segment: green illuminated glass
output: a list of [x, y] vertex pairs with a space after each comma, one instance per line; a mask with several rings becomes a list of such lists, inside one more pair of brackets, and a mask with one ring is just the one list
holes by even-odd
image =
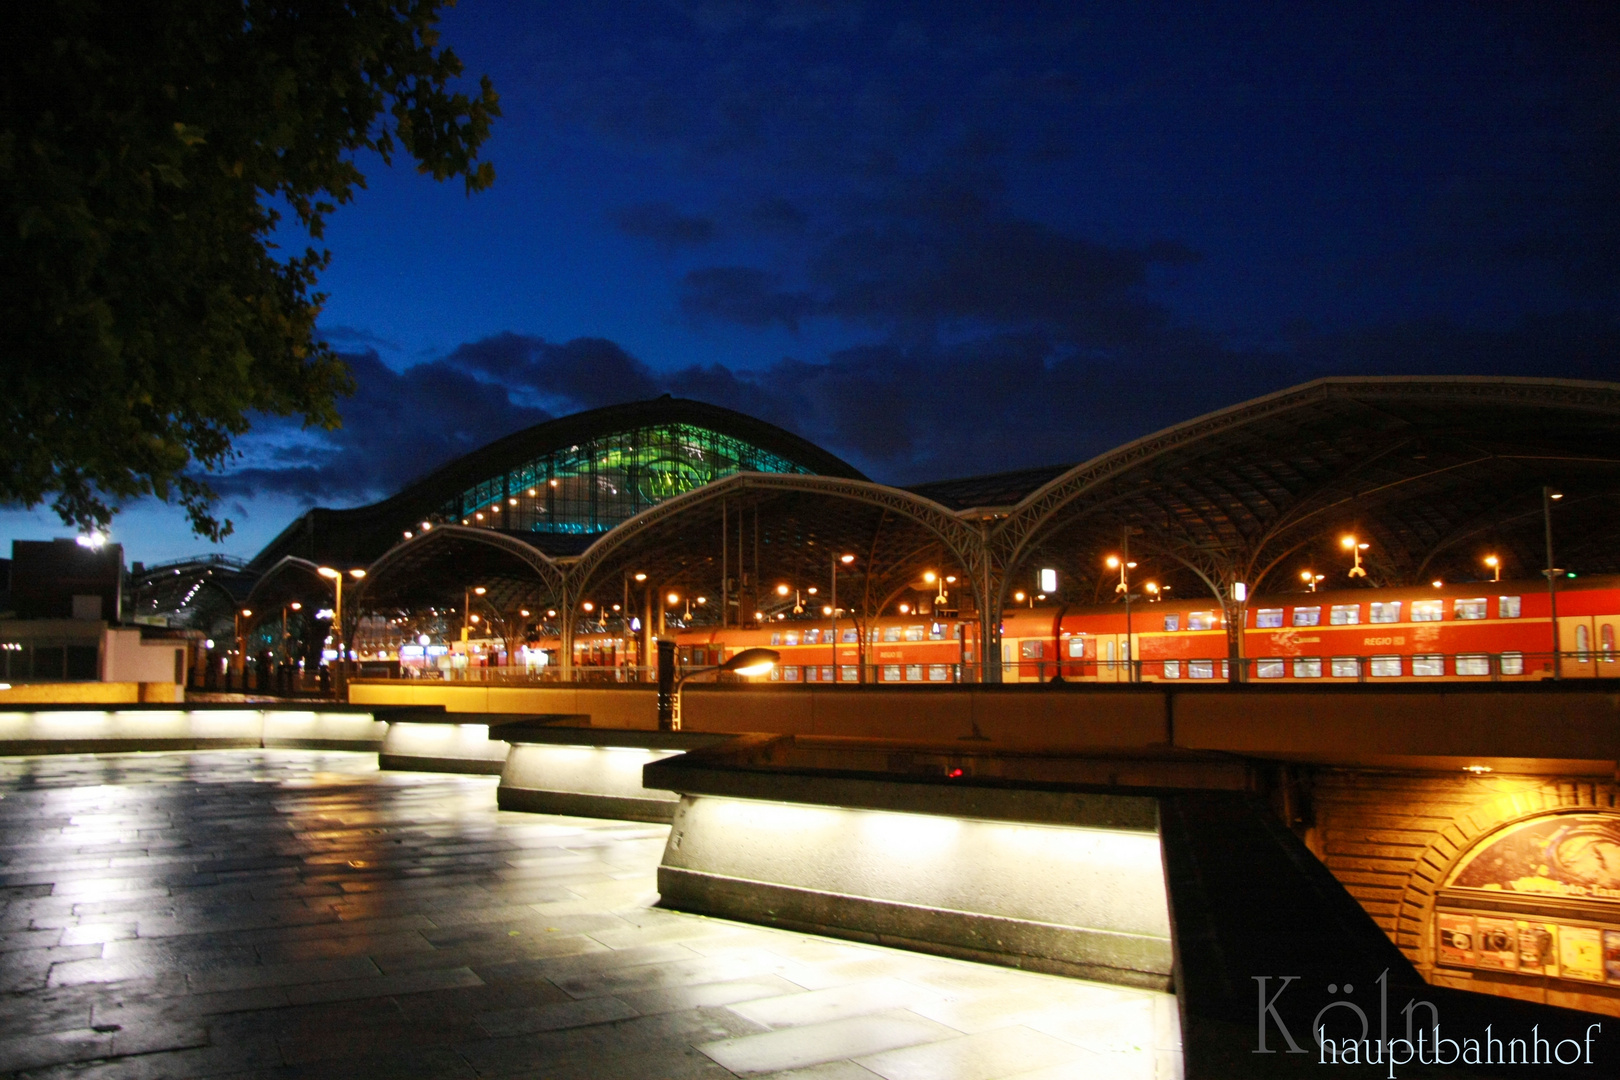
[[439, 513], [439, 520], [507, 531], [564, 534], [592, 534], [606, 531], [659, 502], [739, 472], [811, 474], [813, 470], [741, 440], [702, 427], [676, 424], [651, 426], [600, 437], [531, 460], [469, 488]]

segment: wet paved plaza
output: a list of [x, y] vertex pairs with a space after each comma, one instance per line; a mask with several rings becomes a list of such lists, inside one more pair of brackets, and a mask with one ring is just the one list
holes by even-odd
[[1179, 1077], [1174, 998], [658, 910], [654, 876], [668, 827], [497, 812], [493, 778], [378, 772], [374, 753], [235, 751], [0, 759], [0, 1074], [24, 1077], [395, 1077], [656, 1078], [768, 1076], [798, 1080], [952, 1080]]

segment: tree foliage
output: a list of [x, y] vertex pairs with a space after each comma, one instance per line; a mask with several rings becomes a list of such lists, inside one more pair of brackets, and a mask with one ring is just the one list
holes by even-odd
[[351, 389], [349, 371], [313, 333], [323, 297], [313, 287], [330, 254], [304, 245], [302, 254], [282, 255], [271, 240], [286, 209], [317, 242], [327, 216], [365, 184], [356, 160], [370, 151], [388, 163], [401, 152], [438, 181], [462, 176], [469, 194], [493, 182], [493, 168], [477, 156], [500, 109], [487, 76], [472, 95], [453, 88], [462, 63], [437, 41], [438, 14], [449, 0], [30, 0], [0, 15], [0, 358], [0, 502], [33, 506], [50, 499], [63, 521], [87, 529], [106, 526], [119, 504], [147, 494], [183, 505], [197, 531], [217, 540], [231, 529], [213, 514], [217, 498], [198, 472], [219, 470], [256, 413], [301, 417], [306, 425], [337, 426], [336, 398]]

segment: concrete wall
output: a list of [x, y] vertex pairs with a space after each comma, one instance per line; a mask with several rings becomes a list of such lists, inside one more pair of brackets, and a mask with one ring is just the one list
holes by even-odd
[[184, 661], [186, 646], [183, 641], [157, 639], [143, 642], [139, 630], [108, 629], [103, 646], [103, 680], [111, 682], [184, 683], [186, 669]]
[[0, 709], [23, 705], [77, 704], [98, 705], [113, 705], [143, 703], [163, 704], [184, 702], [184, 686], [170, 681], [146, 683], [128, 682], [18, 683], [0, 691]]
[[663, 904], [683, 909], [1133, 985], [1167, 987], [1171, 968], [1169, 917], [1158, 835], [1152, 831], [1064, 827], [699, 795], [682, 796], [658, 875]]
[[488, 724], [390, 722], [379, 750], [379, 765], [385, 769], [484, 774], [500, 774], [510, 748], [506, 741], [490, 740]]
[[253, 708], [191, 709], [183, 707], [169, 708], [6, 709], [0, 706], [0, 754], [64, 753], [275, 746], [344, 749], [374, 749], [380, 747], [387, 724], [373, 720], [370, 714], [318, 710], [284, 711]]
[[671, 820], [678, 797], [672, 792], [644, 787], [641, 772], [646, 764], [672, 756], [679, 751], [630, 747], [607, 747], [514, 743], [507, 755], [497, 791], [497, 805], [502, 809], [581, 816], [665, 822]]
[[650, 730], [655, 729], [657, 716], [656, 691], [652, 687], [568, 685], [508, 686], [423, 680], [354, 680], [349, 683], [349, 703], [357, 706], [440, 705], [449, 713], [590, 714], [593, 726]]

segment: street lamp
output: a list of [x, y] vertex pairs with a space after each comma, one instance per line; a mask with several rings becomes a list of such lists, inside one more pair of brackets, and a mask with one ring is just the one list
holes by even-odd
[[1318, 584], [1325, 579], [1325, 575], [1315, 573], [1308, 569], [1301, 572], [1301, 579], [1305, 582], [1312, 593], [1316, 592]]
[[766, 674], [775, 668], [781, 656], [776, 650], [764, 648], [751, 648], [742, 650], [722, 664], [689, 670], [676, 678], [673, 689], [673, 707], [668, 730], [681, 730], [682, 705], [684, 683], [693, 676], [712, 672], [718, 674], [724, 672], [734, 673], [745, 677], [754, 677]]
[[[334, 581], [335, 591], [335, 598], [333, 618], [334, 635], [339, 660], [347, 660], [346, 643], [343, 638], [342, 607], [342, 595], [343, 577], [342, 572], [330, 567], [318, 567], [318, 574]], [[350, 569], [349, 574], [357, 581], [363, 579], [366, 575], [365, 569]]]
[[1483, 560], [1486, 566], [1493, 570], [1493, 582], [1500, 582], [1501, 578], [1500, 559], [1494, 554], [1486, 556]]
[[[831, 557], [831, 586], [830, 603], [824, 610], [832, 617], [830, 635], [832, 639], [833, 679], [834, 683], [839, 682], [840, 668], [837, 651], [839, 642], [837, 628], [837, 619], [839, 611], [837, 600], [838, 571], [841, 564], [848, 568], [857, 558], [852, 554], [846, 553]], [[859, 664], [860, 656], [860, 642], [857, 640], [857, 658]]]
[[1544, 485], [1542, 489], [1546, 554], [1547, 565], [1545, 571], [1548, 587], [1552, 644], [1553, 678], [1561, 681], [1561, 663], [1556, 591], [1556, 579], [1558, 571], [1555, 567], [1552, 528], [1550, 512], [1552, 502], [1563, 499], [1562, 493]]
[[1128, 575], [1129, 570], [1136, 568], [1138, 563], [1128, 560], [1128, 551], [1125, 557], [1109, 555], [1105, 561], [1109, 569], [1119, 569], [1120, 580], [1116, 587], [1116, 594], [1122, 594], [1124, 598], [1127, 626], [1123, 657], [1127, 666], [1127, 681], [1136, 682], [1136, 672], [1133, 658], [1132, 639], [1131, 595]]
[[1366, 577], [1367, 573], [1361, 564], [1361, 552], [1367, 550], [1370, 545], [1365, 542], [1361, 542], [1353, 535], [1347, 535], [1341, 539], [1341, 546], [1353, 554], [1353, 566], [1348, 572], [1349, 578]]
[[470, 624], [477, 621], [477, 617], [471, 612], [470, 605], [472, 596], [482, 596], [486, 594], [487, 588], [483, 586], [464, 588], [463, 623], [461, 640], [466, 643], [469, 639], [469, 628]]

